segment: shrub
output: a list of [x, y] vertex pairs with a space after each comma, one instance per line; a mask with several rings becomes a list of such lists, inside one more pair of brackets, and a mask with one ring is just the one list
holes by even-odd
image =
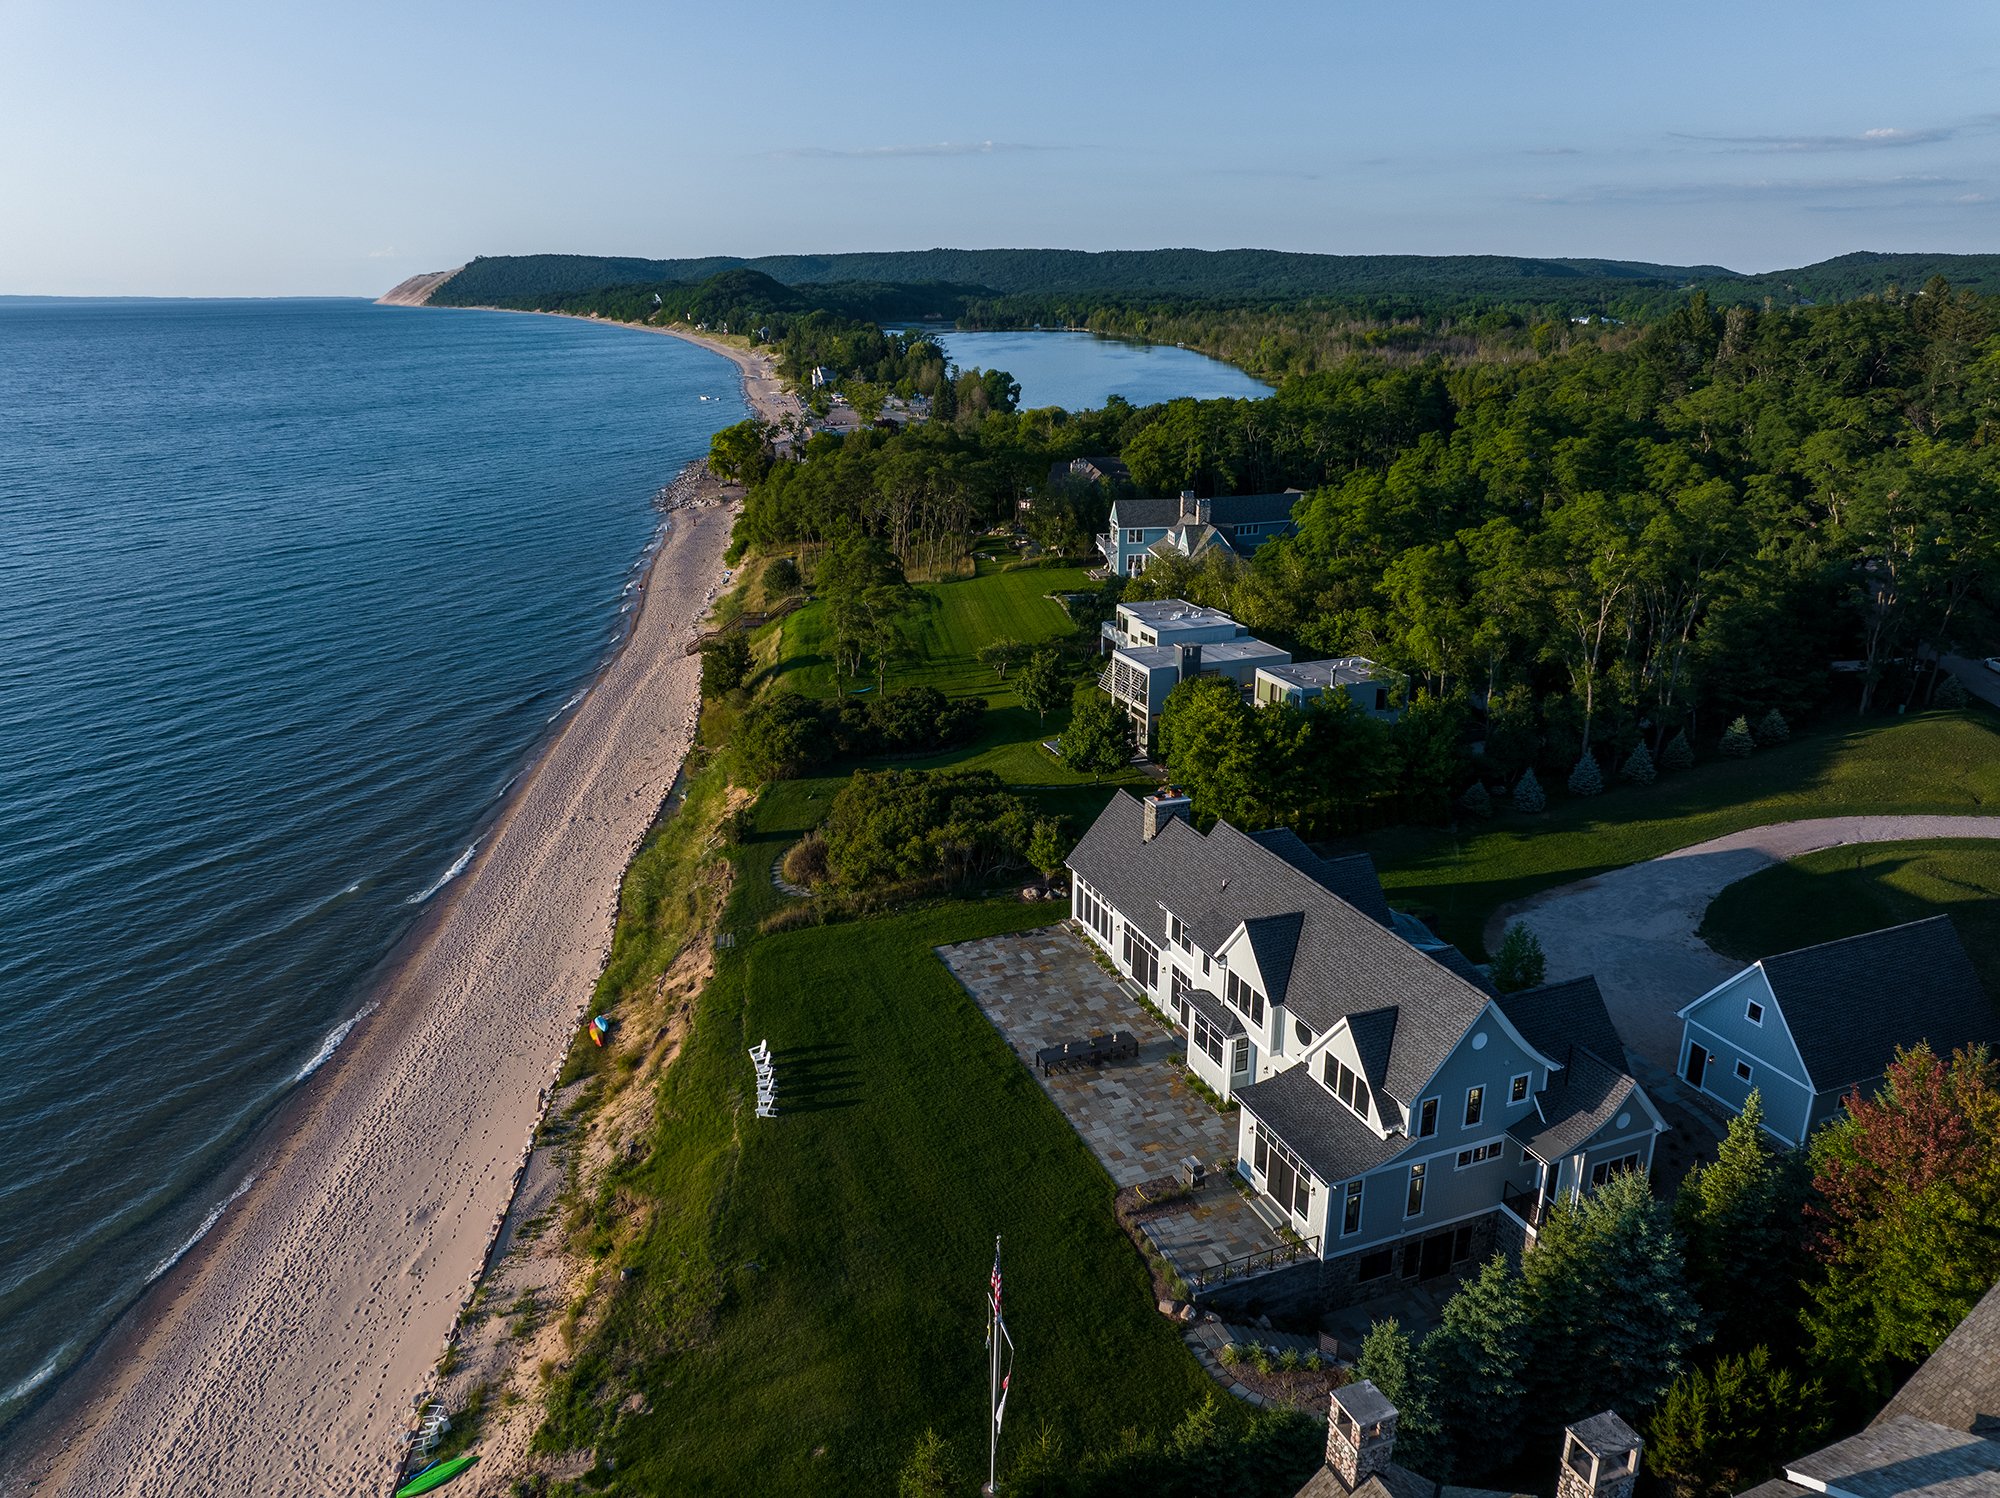
[[819, 830], [812, 830], [785, 852], [781, 867], [782, 876], [792, 884], [809, 887], [824, 883], [828, 876], [828, 862], [826, 842]]
[[739, 632], [729, 632], [702, 640], [700, 647], [702, 662], [700, 693], [703, 700], [714, 700], [741, 686], [748, 676], [753, 663], [747, 636]]
[[1662, 751], [1658, 762], [1660, 770], [1670, 773], [1680, 772], [1693, 768], [1695, 761], [1685, 728], [1675, 734]]
[[1547, 959], [1537, 936], [1524, 924], [1517, 922], [1508, 927], [1490, 965], [1494, 985], [1504, 993], [1532, 989], [1544, 982]]
[[1971, 693], [1961, 679], [1954, 675], [1947, 675], [1937, 688], [1935, 700], [1938, 706], [1949, 709], [1961, 709], [1970, 705]]
[[1294, 1372], [1300, 1367], [1301, 1356], [1297, 1348], [1287, 1347], [1281, 1351], [1277, 1359], [1277, 1366], [1280, 1372]]
[[1308, 1351], [1303, 1358], [1300, 1365], [1307, 1371], [1314, 1372], [1321, 1371], [1324, 1365], [1324, 1361], [1319, 1351]]
[[1023, 861], [1035, 822], [1028, 804], [990, 771], [963, 770], [923, 771], [857, 772], [834, 797], [825, 833], [832, 884], [848, 890], [938, 882], [955, 885], [972, 882]]
[[791, 556], [780, 556], [771, 559], [765, 569], [762, 580], [766, 594], [775, 597], [788, 595], [798, 592], [802, 586], [802, 577], [796, 561]]
[[1219, 1360], [1224, 1366], [1235, 1367], [1242, 1359], [1242, 1353], [1234, 1342], [1224, 1343], [1218, 1355]]
[[1547, 805], [1546, 797], [1531, 766], [1524, 772], [1514, 788], [1512, 798], [1516, 810], [1526, 813], [1538, 813], [1544, 811]]
[[1474, 818], [1482, 820], [1490, 818], [1493, 812], [1492, 797], [1483, 783], [1475, 781], [1463, 794], [1459, 799], [1458, 804], [1461, 809]]
[[736, 747], [751, 781], [759, 782], [796, 776], [825, 762], [833, 748], [819, 703], [795, 693], [779, 691], [763, 698], [746, 710], [736, 733]]
[[1274, 1370], [1274, 1363], [1270, 1350], [1261, 1344], [1252, 1344], [1250, 1350], [1250, 1361], [1259, 1373], [1268, 1375]]
[[1061, 819], [1040, 818], [1035, 822], [1027, 850], [1028, 862], [1047, 878], [1052, 878], [1063, 866], [1074, 841]]
[[1580, 796], [1594, 796], [1604, 791], [1604, 780], [1594, 754], [1586, 749], [1569, 775], [1567, 784], [1571, 793]]
[[1650, 785], [1657, 779], [1657, 773], [1652, 756], [1645, 743], [1641, 739], [1626, 760], [1620, 772], [1624, 779], [1637, 785]]
[[1719, 751], [1725, 758], [1744, 759], [1750, 756], [1756, 747], [1755, 740], [1746, 718], [1740, 715], [1723, 734], [1719, 746]]
[[1772, 708], [1756, 725], [1754, 733], [1757, 744], [1765, 746], [1781, 744], [1789, 739], [1790, 731], [1787, 721], [1778, 709]]

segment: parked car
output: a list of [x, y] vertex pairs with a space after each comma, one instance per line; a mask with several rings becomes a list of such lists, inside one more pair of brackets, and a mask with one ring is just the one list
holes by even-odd
[[1984, 665], [1990, 670], [2000, 674], [2000, 656], [1984, 658]]

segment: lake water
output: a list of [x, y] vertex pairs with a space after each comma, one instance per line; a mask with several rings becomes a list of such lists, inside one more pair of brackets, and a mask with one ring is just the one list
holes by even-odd
[[381, 308], [359, 302], [0, 302], [0, 932], [0, 1422], [20, 1409], [202, 1232], [238, 1183], [234, 1157], [255, 1125], [339, 1043], [370, 971], [464, 861], [482, 820], [621, 635], [637, 564], [658, 529], [655, 494], [745, 408], [732, 364], [675, 339], [539, 316]]
[[944, 331], [936, 335], [951, 360], [961, 368], [1006, 369], [1022, 387], [1021, 406], [1026, 409], [1055, 405], [1074, 411], [1101, 407], [1115, 393], [1138, 407], [1180, 398], [1262, 398], [1271, 388], [1233, 367], [1199, 353], [1174, 346], [1136, 343], [1068, 331]]

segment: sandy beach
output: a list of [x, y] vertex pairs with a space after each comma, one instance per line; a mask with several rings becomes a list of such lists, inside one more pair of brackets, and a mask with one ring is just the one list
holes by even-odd
[[[690, 741], [697, 710], [699, 659], [685, 651], [717, 590], [733, 514], [717, 484], [683, 480], [630, 634], [482, 840], [477, 857], [392, 958], [363, 1020], [334, 1059], [307, 1082], [250, 1156], [256, 1179], [199, 1247], [158, 1284], [72, 1383], [28, 1425], [2, 1487], [60, 1495], [371, 1494], [389, 1491], [402, 1435], [509, 1203], [545, 1096], [609, 949], [619, 879], [669, 791]], [[738, 362], [762, 409], [779, 393], [775, 376], [742, 351], [708, 344]]]

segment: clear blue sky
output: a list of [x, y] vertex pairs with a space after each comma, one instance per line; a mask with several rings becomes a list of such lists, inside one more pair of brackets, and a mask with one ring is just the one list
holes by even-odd
[[1351, 3], [815, 4], [434, 3], [0, 0], [0, 293], [373, 294], [412, 272], [453, 266], [476, 254], [558, 251], [650, 255], [988, 246], [1273, 248], [1317, 251], [1589, 255], [1770, 270], [1857, 249], [2000, 251], [2000, 4], [1946, 0], [1914, 9], [1831, 0]]

